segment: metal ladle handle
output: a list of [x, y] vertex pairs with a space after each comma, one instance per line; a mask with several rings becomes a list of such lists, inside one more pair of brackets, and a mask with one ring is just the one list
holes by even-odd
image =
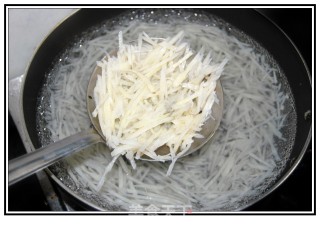
[[35, 173], [40, 170], [45, 168], [51, 165], [61, 159], [72, 154], [81, 150], [93, 144], [103, 141], [102, 137], [92, 128], [91, 129], [84, 131], [68, 137], [62, 140], [53, 143], [49, 145], [26, 154], [17, 158], [10, 160], [8, 164], [9, 172], [8, 171], [9, 186]]

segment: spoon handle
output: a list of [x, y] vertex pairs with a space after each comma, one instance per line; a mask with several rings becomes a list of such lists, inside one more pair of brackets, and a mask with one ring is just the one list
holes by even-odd
[[10, 160], [8, 164], [9, 171], [8, 175], [9, 181], [9, 186], [35, 173], [40, 170], [45, 168], [63, 158], [81, 150], [93, 144], [103, 141], [101, 137], [93, 128], [87, 130], [68, 137], [59, 141], [55, 142], [44, 147], [36, 150], [34, 152], [28, 153], [17, 158]]

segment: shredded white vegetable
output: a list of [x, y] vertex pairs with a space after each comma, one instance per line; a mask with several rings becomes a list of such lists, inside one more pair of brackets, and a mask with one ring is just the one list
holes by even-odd
[[[173, 37], [182, 30], [186, 33], [184, 39], [190, 45], [192, 50], [203, 50], [206, 54], [210, 53], [213, 63], [222, 63], [225, 58], [229, 59], [220, 78], [224, 93], [224, 115], [213, 140], [201, 149], [198, 153], [181, 158], [176, 162], [170, 177], [165, 176], [170, 163], [136, 161], [136, 171], [120, 156], [109, 173], [104, 173], [113, 158], [104, 144], [95, 145], [63, 161], [51, 168], [55, 175], [59, 178], [76, 194], [104, 210], [115, 211], [122, 210], [131, 211], [142, 206], [141, 211], [153, 204], [161, 210], [169, 206], [178, 211], [187, 205], [191, 206], [193, 212], [197, 211], [236, 210], [258, 196], [273, 183], [283, 168], [295, 134], [295, 112], [292, 106], [290, 92], [285, 88], [277, 66], [269, 63], [267, 53], [260, 52], [248, 41], [232, 35], [228, 29], [224, 30], [206, 21], [204, 14], [195, 16], [189, 12], [178, 11], [174, 14], [167, 11], [168, 21], [157, 21], [164, 12], [146, 10], [143, 18], [136, 13], [138, 20], [122, 21], [113, 27], [103, 26], [99, 33], [89, 31], [86, 37], [65, 53], [49, 75], [44, 91], [44, 98], [50, 106], [44, 106], [43, 118], [46, 130], [50, 130], [50, 136], [53, 140], [60, 139], [88, 128], [90, 124], [86, 108], [86, 89], [89, 79], [97, 60], [102, 59], [106, 54], [103, 50], [113, 51], [119, 44], [114, 38], [122, 31], [124, 44], [134, 40], [144, 31], [151, 37]], [[158, 96], [163, 99], [169, 92], [164, 83]], [[117, 103], [119, 107], [114, 112], [115, 116], [121, 114], [121, 103]], [[194, 17], [201, 19], [204, 23], [190, 22]], [[182, 84], [187, 90], [193, 90], [193, 85]], [[292, 132], [283, 132], [288, 126]], [[128, 83], [122, 80], [123, 87]]]
[[[219, 64], [212, 63], [210, 54], [205, 56], [202, 52], [194, 53], [186, 42], [182, 42], [184, 34], [182, 31], [172, 37], [164, 39], [160, 38], [153, 38], [144, 33], [138, 35], [137, 45], [123, 44], [122, 32], [119, 33], [119, 50], [116, 56], [105, 58], [96, 65], [101, 68], [101, 75], [97, 75], [97, 81], [94, 90], [94, 98], [96, 106], [92, 116], [98, 117], [101, 129], [109, 146], [113, 149], [111, 156], [117, 158], [121, 155], [126, 155], [135, 169], [134, 158], [139, 159], [144, 154], [157, 161], [171, 160], [172, 162], [167, 174], [170, 175], [174, 162], [188, 151], [195, 137], [202, 137], [199, 133], [206, 120], [212, 115], [211, 110], [214, 103], [219, 103], [215, 91], [216, 86], [227, 60]], [[167, 154], [158, 154], [157, 149], [163, 146], [167, 146], [169, 150]]]

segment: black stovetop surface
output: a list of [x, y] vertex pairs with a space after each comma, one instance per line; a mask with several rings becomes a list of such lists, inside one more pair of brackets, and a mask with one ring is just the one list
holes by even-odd
[[[312, 211], [312, 147], [311, 142], [305, 155], [299, 165], [289, 178], [278, 188], [268, 196], [252, 206], [246, 209], [246, 211]], [[260, 9], [258, 10], [274, 21], [292, 40], [300, 51], [311, 71], [312, 65], [312, 20], [311, 9]], [[50, 211], [50, 208], [42, 191], [36, 176], [32, 176], [8, 188], [8, 211]], [[25, 152], [23, 145], [16, 128], [10, 115], [8, 123], [8, 143], [9, 159], [16, 157]]]

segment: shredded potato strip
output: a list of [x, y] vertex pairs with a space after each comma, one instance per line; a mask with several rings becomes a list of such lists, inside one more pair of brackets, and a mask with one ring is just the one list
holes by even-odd
[[[138, 45], [127, 45], [123, 43], [122, 33], [119, 33], [119, 50], [116, 57], [109, 58], [97, 63], [102, 69], [102, 73], [99, 77], [95, 89], [94, 99], [97, 106], [93, 114], [98, 117], [108, 145], [114, 148], [111, 156], [126, 155], [134, 166], [133, 158], [140, 158], [144, 153], [155, 160], [164, 159], [169, 159], [173, 160], [187, 151], [196, 137], [200, 137], [199, 132], [211, 111], [213, 104], [218, 102], [215, 97], [209, 96], [215, 94], [216, 81], [219, 79], [226, 61], [221, 64], [211, 63], [212, 58], [209, 54], [204, 58], [202, 50], [194, 55], [187, 43], [182, 43], [184, 33], [181, 31], [173, 37], [165, 39], [149, 37], [145, 32], [138, 36]], [[156, 149], [165, 145], [169, 146], [170, 152], [166, 155], [157, 157]]]
[[[114, 123], [111, 142], [120, 146], [134, 146], [134, 139], [122, 138], [142, 128], [144, 118], [154, 122], [156, 115], [178, 117], [197, 114], [206, 103], [208, 85], [203, 83], [199, 85], [198, 80], [224, 63], [224, 58], [228, 58], [228, 64], [224, 67], [221, 81], [224, 93], [224, 113], [220, 126], [213, 139], [196, 154], [179, 159], [168, 171], [168, 163], [137, 161], [135, 171], [123, 159], [121, 150], [118, 156], [112, 157], [110, 150], [103, 144], [94, 145], [64, 160], [62, 164], [52, 165], [53, 172], [59, 179], [61, 171], [67, 170], [67, 179], [61, 178], [63, 182], [89, 203], [93, 202], [106, 211], [133, 211], [132, 206], [148, 207], [151, 203], [160, 209], [164, 205], [179, 207], [190, 205], [193, 211], [218, 211], [237, 210], [247, 204], [249, 197], [258, 197], [276, 181], [287, 164], [287, 157], [293, 147], [296, 130], [296, 117], [293, 99], [286, 78], [282, 75], [278, 65], [274, 65], [267, 52], [261, 51], [248, 40], [232, 35], [236, 30], [221, 29], [218, 22], [215, 26], [179, 20], [191, 14], [182, 12], [172, 25], [170, 10], [167, 24], [159, 22], [155, 27], [154, 21], [146, 22], [150, 18], [128, 21], [121, 25], [113, 24], [110, 30], [105, 26], [91, 32], [72, 46], [60, 59], [65, 61], [58, 61], [48, 76], [41, 95], [45, 98], [39, 102], [43, 110], [39, 110], [39, 131], [41, 135], [40, 141], [44, 145], [84, 130], [90, 126], [86, 105], [86, 92], [88, 81], [96, 62], [116, 49], [118, 42], [115, 38], [121, 30], [127, 41], [133, 41], [138, 38], [137, 51], [130, 61], [138, 65], [142, 74], [151, 67], [140, 63], [152, 49], [154, 43], [158, 48], [157, 59], [161, 50], [160, 44], [171, 40], [150, 37], [152, 44], [145, 41], [143, 31], [153, 35], [175, 37], [181, 30], [185, 31], [185, 37], [170, 45], [164, 53], [178, 51], [182, 54], [166, 64], [149, 79], [156, 91], [152, 94], [147, 86], [145, 97], [139, 102], [140, 112], [130, 116], [131, 122], [125, 127], [120, 125], [120, 118], [124, 116], [126, 108], [130, 102], [133, 94], [145, 84], [133, 74], [119, 74], [111, 80], [113, 93], [119, 96], [109, 111], [114, 117]], [[182, 133], [183, 119], [178, 119], [146, 131], [144, 142], [136, 149], [135, 158], [145, 155], [157, 160], [176, 159], [182, 152], [172, 156], [158, 156], [153, 150], [165, 144], [171, 145], [170, 141]], [[197, 78], [191, 79], [187, 78], [179, 86], [175, 88], [170, 74], [184, 70], [193, 57], [179, 63], [188, 52], [203, 49], [203, 62], [204, 68], [194, 68], [188, 73], [194, 75], [199, 74]], [[176, 111], [172, 108], [176, 103], [190, 96], [197, 91], [200, 96], [194, 100], [190, 111], [191, 101], [185, 104], [184, 110], [180, 109]], [[104, 103], [109, 100], [109, 94], [101, 95], [97, 112], [101, 110]], [[101, 90], [106, 88], [106, 78], [100, 85]], [[181, 146], [188, 148], [187, 136]], [[159, 16], [155, 11], [153, 17], [155, 21]], [[121, 67], [130, 69], [127, 64], [122, 63]], [[132, 150], [125, 150], [129, 153], [129, 157], [133, 156]], [[214, 78], [207, 81], [214, 86]], [[158, 103], [157, 110], [153, 110], [154, 103]], [[173, 168], [170, 177], [165, 175]], [[118, 57], [108, 57], [116, 62]], [[50, 135], [45, 134], [44, 128], [49, 131]], [[127, 47], [122, 40], [121, 45]], [[214, 76], [219, 73], [216, 69]], [[192, 131], [185, 134], [191, 135]]]

